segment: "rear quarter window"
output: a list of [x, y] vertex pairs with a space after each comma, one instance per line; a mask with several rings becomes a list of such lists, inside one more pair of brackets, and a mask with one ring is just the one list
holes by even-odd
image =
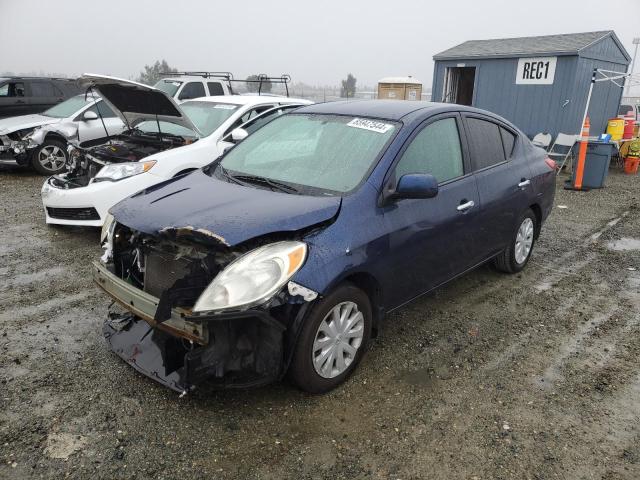
[[516, 140], [516, 136], [511, 132], [505, 128], [499, 127], [502, 138], [503, 145], [506, 158], [508, 159], [512, 156], [515, 145]]
[[466, 121], [469, 134], [469, 142], [475, 170], [479, 170], [504, 162], [506, 158], [501, 131], [501, 127], [491, 121], [467, 116]]

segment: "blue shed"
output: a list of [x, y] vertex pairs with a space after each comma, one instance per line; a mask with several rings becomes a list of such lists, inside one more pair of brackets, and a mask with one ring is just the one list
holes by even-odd
[[[432, 91], [433, 101], [470, 105], [497, 113], [512, 122], [530, 137], [541, 132], [551, 133], [554, 137], [560, 132], [570, 134], [579, 134], [593, 70], [597, 68], [625, 73], [630, 62], [629, 55], [613, 31], [599, 31], [582, 33], [486, 40], [470, 40], [433, 56], [435, 63]], [[616, 117], [623, 89], [610, 81], [595, 83], [589, 110], [592, 135], [604, 133], [608, 118]]]

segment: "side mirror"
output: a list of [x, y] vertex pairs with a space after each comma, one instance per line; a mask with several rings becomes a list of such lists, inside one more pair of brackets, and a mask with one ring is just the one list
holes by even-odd
[[83, 120], [87, 121], [94, 120], [98, 119], [99, 118], [97, 114], [94, 111], [88, 110], [83, 114]]
[[235, 128], [231, 133], [231, 138], [237, 143], [243, 140], [249, 136], [247, 135], [249, 135], [247, 131], [241, 128]]
[[430, 174], [405, 174], [398, 181], [393, 197], [396, 198], [434, 198], [438, 193], [438, 183], [435, 177]]

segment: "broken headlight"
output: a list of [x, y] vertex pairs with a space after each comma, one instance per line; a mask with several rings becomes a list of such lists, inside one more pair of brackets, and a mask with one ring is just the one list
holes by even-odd
[[248, 308], [259, 304], [269, 299], [281, 289], [285, 284], [299, 269], [306, 259], [307, 247], [305, 243], [296, 241], [283, 241], [260, 247], [247, 253], [230, 264], [220, 273], [216, 277], [200, 296], [195, 305], [193, 311], [200, 312], [241, 308]]
[[95, 176], [95, 181], [106, 180], [116, 181], [136, 175], [146, 172], [152, 168], [156, 164], [156, 160], [148, 160], [146, 161], [118, 163], [110, 164], [103, 167]]

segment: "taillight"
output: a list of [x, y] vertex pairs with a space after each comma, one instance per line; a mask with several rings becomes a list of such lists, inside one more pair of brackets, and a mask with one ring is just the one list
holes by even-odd
[[547, 158], [546, 157], [545, 162], [549, 167], [551, 169], [555, 171], [557, 169], [557, 165], [555, 161], [549, 158]]

